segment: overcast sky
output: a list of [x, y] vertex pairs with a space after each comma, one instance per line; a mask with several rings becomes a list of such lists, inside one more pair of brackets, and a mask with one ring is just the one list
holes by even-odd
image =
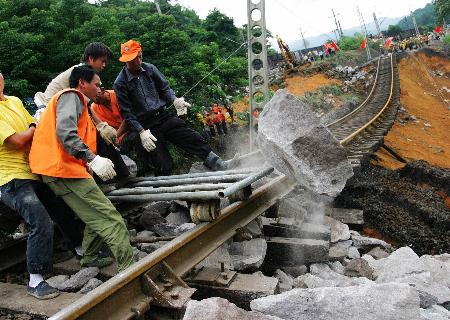
[[[362, 13], [366, 23], [373, 20], [374, 11], [378, 17], [401, 17], [418, 8], [423, 7], [432, 0], [342, 0], [338, 1], [334, 0], [266, 0], [266, 27], [275, 35], [279, 35], [285, 42], [291, 42], [300, 38], [299, 29], [302, 28], [305, 38], [331, 32], [336, 27], [332, 18], [332, 8], [337, 15], [343, 29], [360, 25], [356, 9], [357, 4]], [[179, 4], [194, 9], [201, 18], [205, 18], [209, 11], [217, 7], [220, 11], [233, 18], [237, 27], [247, 23], [247, 0], [178, 0]]]

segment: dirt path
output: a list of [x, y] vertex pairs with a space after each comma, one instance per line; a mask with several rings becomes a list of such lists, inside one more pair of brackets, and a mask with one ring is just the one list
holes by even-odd
[[[450, 168], [450, 60], [446, 57], [421, 53], [410, 54], [399, 62], [399, 74], [401, 91], [400, 102], [406, 112], [400, 112], [393, 127], [385, 138], [385, 143], [407, 160], [424, 160], [434, 166], [445, 168]], [[382, 149], [376, 153], [378, 160], [372, 163], [391, 169], [396, 169], [403, 166]]]

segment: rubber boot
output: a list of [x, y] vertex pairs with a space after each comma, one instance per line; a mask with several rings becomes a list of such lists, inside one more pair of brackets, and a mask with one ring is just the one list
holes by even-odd
[[204, 165], [213, 171], [225, 171], [233, 168], [237, 166], [239, 162], [239, 154], [236, 154], [233, 159], [232, 159], [225, 161], [218, 156], [218, 155], [211, 151], [208, 155], [204, 162]]

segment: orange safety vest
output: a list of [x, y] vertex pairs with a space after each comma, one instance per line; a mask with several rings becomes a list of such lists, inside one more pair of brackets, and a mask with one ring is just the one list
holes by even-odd
[[[116, 95], [114, 90], [106, 90], [110, 94], [111, 104], [111, 109], [105, 106], [94, 103], [90, 106], [92, 113], [102, 121], [106, 122], [112, 127], [117, 130], [119, 129], [123, 121], [124, 121], [120, 112], [118, 103]], [[123, 133], [118, 139], [119, 145], [126, 133]]]
[[96, 129], [89, 115], [86, 101], [83, 94], [79, 91], [75, 89], [67, 89], [61, 91], [54, 96], [49, 103], [35, 131], [29, 157], [30, 166], [33, 173], [52, 177], [67, 178], [92, 178], [88, 172], [86, 166], [86, 162], [67, 153], [59, 141], [56, 132], [56, 109], [59, 98], [63, 93], [70, 92], [76, 92], [85, 106], [78, 120], [78, 135], [85, 144], [89, 147], [92, 152], [96, 153]]

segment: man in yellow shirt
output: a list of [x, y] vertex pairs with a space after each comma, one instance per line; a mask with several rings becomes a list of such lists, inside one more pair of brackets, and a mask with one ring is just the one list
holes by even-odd
[[[0, 72], [0, 189], [2, 202], [20, 215], [30, 227], [30, 231], [27, 242], [27, 268], [30, 275], [30, 279], [27, 290], [29, 294], [39, 299], [48, 299], [58, 296], [59, 292], [48, 284], [43, 278], [43, 274], [51, 272], [53, 267], [53, 224], [48, 211], [39, 197], [49, 192], [43, 189], [45, 185], [39, 181], [39, 177], [31, 173], [28, 160], [28, 154], [36, 126], [35, 121], [23, 106], [19, 98], [4, 95], [4, 78]], [[55, 209], [63, 207], [62, 200], [51, 202], [51, 205], [55, 204]], [[65, 217], [65, 212], [58, 212], [55, 216]]]

